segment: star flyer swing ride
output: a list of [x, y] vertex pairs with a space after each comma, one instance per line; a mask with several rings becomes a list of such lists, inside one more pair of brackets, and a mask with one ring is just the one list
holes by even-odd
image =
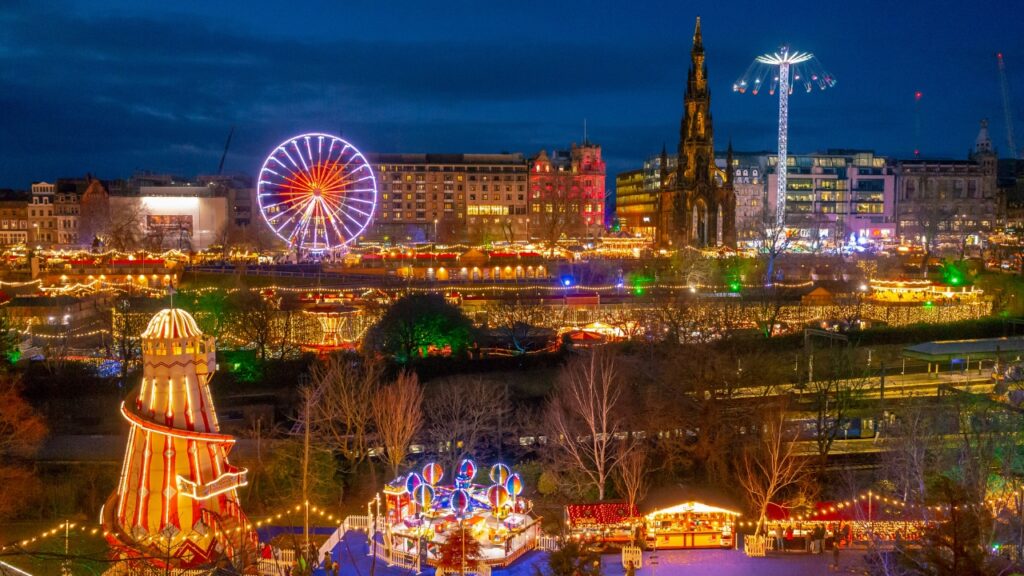
[[824, 68], [812, 53], [792, 50], [786, 45], [777, 52], [757, 56], [746, 72], [733, 86], [733, 91], [743, 94], [749, 92], [754, 96], [767, 89], [770, 96], [778, 93], [779, 99], [777, 182], [775, 234], [781, 233], [785, 227], [785, 214], [788, 150], [788, 105], [789, 97], [798, 85], [808, 94], [815, 89], [824, 90], [835, 86], [836, 78]]
[[442, 485], [443, 469], [438, 463], [427, 463], [420, 473], [414, 472], [398, 477], [385, 486], [386, 524], [385, 542], [405, 552], [419, 552], [421, 541], [425, 546], [427, 563], [437, 563], [439, 548], [452, 530], [462, 530], [481, 544], [482, 562], [494, 566], [506, 566], [536, 546], [541, 527], [540, 518], [532, 515], [532, 502], [522, 496], [523, 485], [520, 476], [504, 464], [493, 464], [488, 475], [490, 485], [476, 484], [477, 466], [473, 460], [464, 458], [459, 465], [452, 485]]
[[258, 179], [257, 196], [261, 213], [272, 230], [293, 249], [317, 255], [345, 248], [365, 231], [372, 219], [377, 199], [376, 181], [371, 166], [360, 151], [340, 137], [322, 133], [308, 133], [290, 138], [275, 148], [263, 163]]

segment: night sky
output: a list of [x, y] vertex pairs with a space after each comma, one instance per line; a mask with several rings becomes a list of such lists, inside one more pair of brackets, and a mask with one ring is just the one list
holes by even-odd
[[211, 2], [207, 0], [164, 2], [96, 0], [1, 0], [0, 19], [0, 186], [26, 189], [31, 181], [91, 173], [102, 178], [126, 177], [141, 169], [187, 175], [215, 172], [228, 130], [237, 127], [224, 171], [254, 174], [268, 150], [287, 137], [304, 131], [340, 132], [365, 152], [535, 152], [581, 141], [586, 117], [591, 141], [602, 143], [610, 174], [637, 166], [665, 143], [675, 149], [694, 18], [701, 15], [710, 76], [717, 148], [724, 149], [730, 137], [738, 150], [775, 150], [777, 101], [767, 95], [736, 95], [730, 88], [756, 55], [788, 42], [797, 49], [814, 51], [839, 82], [832, 91], [795, 94], [791, 101], [790, 153], [837, 148], [866, 148], [906, 158], [914, 148], [913, 91], [924, 92], [921, 147], [926, 156], [963, 157], [975, 138], [980, 117], [991, 118], [994, 144], [1005, 148], [1005, 130], [994, 51], [1003, 51], [1017, 99], [1015, 118], [1024, 118], [1024, 40], [1021, 2], [954, 1], [626, 2], [283, 1]]

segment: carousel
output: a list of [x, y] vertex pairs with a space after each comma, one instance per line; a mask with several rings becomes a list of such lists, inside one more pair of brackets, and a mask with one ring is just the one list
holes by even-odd
[[385, 486], [385, 521], [384, 546], [407, 553], [418, 554], [429, 564], [436, 563], [439, 550], [453, 531], [462, 530], [480, 543], [482, 562], [492, 566], [506, 566], [535, 547], [540, 531], [540, 518], [533, 515], [531, 502], [522, 496], [523, 485], [520, 476], [504, 464], [494, 464], [487, 475], [488, 484], [476, 483], [478, 472], [476, 462], [467, 458], [459, 464], [453, 483], [443, 485], [444, 469], [437, 463], [427, 463], [421, 471], [400, 476]]

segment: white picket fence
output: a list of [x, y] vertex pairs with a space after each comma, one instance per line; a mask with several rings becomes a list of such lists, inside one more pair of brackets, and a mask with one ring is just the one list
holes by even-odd
[[634, 569], [641, 569], [643, 561], [642, 549], [637, 546], [628, 546], [623, 546], [621, 553], [621, 559], [623, 568], [628, 569], [631, 563]]
[[473, 567], [467, 567], [466, 571], [459, 570], [447, 571], [439, 566], [436, 570], [436, 576], [444, 576], [447, 574], [453, 575], [460, 574], [458, 575], [464, 574], [467, 576], [491, 576], [491, 567], [484, 563], [480, 563]]
[[557, 551], [560, 547], [557, 536], [540, 535], [537, 540], [537, 547], [542, 550], [550, 552]]
[[295, 559], [295, 551], [290, 549], [279, 549], [274, 552], [274, 557], [270, 558], [260, 558], [257, 565], [260, 576], [282, 576], [293, 567]]
[[765, 557], [767, 551], [773, 546], [774, 539], [767, 536], [759, 536], [749, 535], [744, 537], [744, 552], [749, 557]]

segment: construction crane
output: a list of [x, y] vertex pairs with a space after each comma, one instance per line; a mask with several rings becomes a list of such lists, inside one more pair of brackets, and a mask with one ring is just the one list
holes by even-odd
[[223, 152], [218, 166], [217, 175], [221, 175], [222, 173], [226, 157], [232, 138], [235, 127], [232, 126], [227, 137]]
[[1002, 52], [998, 52], [996, 55], [1001, 87], [1004, 112], [1004, 120], [1006, 127], [1006, 133], [1009, 157], [1017, 159], [1017, 150], [1015, 144], [1013, 125], [1013, 117], [1009, 89], [1004, 61]]

